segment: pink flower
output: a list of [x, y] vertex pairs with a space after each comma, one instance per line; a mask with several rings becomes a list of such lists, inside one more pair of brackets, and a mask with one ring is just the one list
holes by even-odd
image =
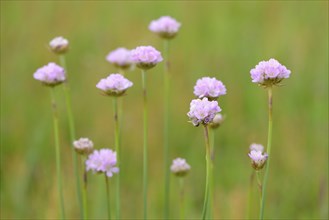
[[197, 82], [195, 86], [194, 87], [194, 94], [199, 98], [207, 97], [209, 99], [215, 99], [222, 95], [225, 95], [226, 93], [226, 88], [224, 84], [220, 81], [215, 78], [205, 77], [202, 78], [197, 80]]
[[111, 63], [120, 68], [125, 69], [130, 67], [133, 63], [131, 55], [131, 50], [129, 50], [125, 48], [117, 48], [116, 50], [112, 51], [107, 55], [106, 60]]
[[86, 161], [86, 169], [87, 171], [91, 170], [96, 173], [105, 173], [108, 177], [112, 177], [114, 173], [118, 173], [120, 168], [116, 167], [117, 163], [117, 161], [116, 152], [113, 151], [109, 149], [101, 149], [100, 151], [96, 150], [91, 154], [89, 156], [87, 160]]
[[97, 88], [102, 90], [106, 95], [113, 96], [122, 96], [128, 88], [129, 88], [134, 84], [119, 73], [109, 75], [107, 78], [102, 79], [98, 82], [96, 86]]
[[153, 32], [158, 34], [161, 37], [168, 39], [175, 37], [181, 25], [179, 22], [178, 22], [173, 18], [169, 16], [163, 16], [159, 18], [159, 19], [151, 21], [150, 25], [149, 26], [149, 30]]
[[66, 80], [64, 68], [61, 67], [54, 63], [49, 63], [49, 64], [38, 69], [37, 70], [34, 74], [33, 77], [37, 80], [41, 81], [44, 84], [48, 86], [55, 86], [60, 84]]
[[136, 63], [137, 67], [138, 67], [145, 70], [152, 68], [158, 63], [162, 61], [163, 59], [160, 52], [155, 49], [154, 47], [150, 46], [140, 46], [131, 51], [131, 53], [133, 62]]

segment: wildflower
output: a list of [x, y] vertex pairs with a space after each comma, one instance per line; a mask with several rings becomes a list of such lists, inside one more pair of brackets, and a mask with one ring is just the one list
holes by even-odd
[[131, 55], [131, 50], [129, 50], [125, 48], [117, 48], [117, 49], [112, 51], [106, 56], [106, 60], [111, 63], [115, 65], [117, 67], [122, 69], [126, 69], [130, 67], [133, 63]]
[[257, 151], [264, 152], [264, 146], [260, 144], [252, 143], [249, 148], [251, 152], [252, 151]]
[[161, 37], [163, 38], [170, 39], [175, 37], [181, 25], [179, 22], [178, 22], [173, 18], [169, 16], [163, 16], [159, 18], [159, 19], [151, 21], [150, 25], [149, 26], [149, 30], [157, 34]]
[[199, 98], [207, 97], [209, 99], [213, 100], [218, 98], [219, 96], [227, 94], [226, 93], [226, 88], [224, 84], [220, 81], [215, 78], [205, 77], [202, 78], [197, 80], [197, 82], [195, 86], [194, 87], [194, 94]]
[[87, 160], [86, 161], [86, 169], [87, 171], [91, 170], [95, 173], [105, 173], [108, 177], [112, 177], [114, 173], [118, 173], [120, 168], [116, 167], [117, 163], [117, 161], [116, 152], [113, 151], [109, 149], [99, 149], [101, 150], [96, 150], [91, 154], [89, 156]]
[[65, 81], [66, 77], [65, 76], [65, 72], [64, 68], [61, 67], [54, 63], [50, 63], [38, 69], [37, 70], [33, 75], [35, 79], [40, 81], [44, 84], [52, 87], [60, 84]]
[[268, 157], [267, 153], [262, 154], [264, 153], [261, 151], [251, 150], [249, 154], [248, 154], [251, 159], [252, 165], [252, 166], [255, 170], [259, 170], [263, 168], [265, 164]]
[[220, 112], [221, 108], [218, 106], [218, 102], [216, 101], [208, 101], [208, 98], [203, 98], [202, 100], [200, 99], [195, 99], [191, 101], [190, 106], [190, 110], [187, 114], [194, 126], [199, 126], [199, 124], [203, 124], [206, 125], [212, 122], [216, 114]]
[[171, 171], [177, 176], [182, 177], [186, 175], [189, 171], [191, 167], [190, 166], [186, 161], [186, 160], [181, 158], [177, 158], [173, 160], [171, 167]]
[[252, 82], [257, 83], [262, 86], [265, 87], [271, 87], [272, 85], [276, 85], [280, 83], [284, 78], [289, 78], [291, 71], [287, 69], [284, 65], [281, 65], [278, 61], [274, 59], [270, 59], [269, 61], [261, 61], [255, 68], [250, 71]]
[[161, 55], [161, 53], [151, 46], [140, 46], [131, 51], [131, 53], [133, 62], [136, 63], [137, 67], [138, 67], [145, 70], [152, 68], [158, 63], [162, 61], [163, 59]]
[[212, 129], [216, 129], [217, 128], [222, 124], [225, 119], [225, 118], [222, 114], [218, 113], [217, 113], [210, 124], [209, 124]]
[[92, 141], [87, 138], [80, 138], [80, 139], [73, 142], [74, 147], [76, 152], [83, 155], [87, 155], [91, 153], [92, 153], [94, 144], [93, 143]]
[[50, 41], [49, 45], [51, 50], [55, 53], [58, 54], [62, 54], [66, 52], [68, 50], [69, 46], [69, 41], [66, 39], [60, 36], [58, 37], [56, 37]]
[[102, 79], [98, 82], [96, 86], [97, 88], [102, 90], [106, 95], [113, 96], [117, 96], [115, 97], [122, 96], [125, 92], [125, 91], [133, 85], [133, 83], [120, 74], [118, 73], [113, 73], [115, 74], [111, 74], [106, 78]]

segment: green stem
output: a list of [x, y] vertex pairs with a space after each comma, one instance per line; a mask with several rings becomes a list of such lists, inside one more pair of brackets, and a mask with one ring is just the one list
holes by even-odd
[[170, 167], [169, 160], [169, 99], [170, 85], [169, 64], [169, 40], [165, 39], [167, 40], [164, 40], [164, 59], [165, 59], [163, 79], [164, 81], [164, 123], [163, 136], [164, 158], [164, 165], [165, 181], [164, 196], [165, 194], [164, 213], [164, 219], [168, 219], [169, 217], [169, 207], [170, 185], [170, 172], [169, 165]]
[[268, 107], [269, 115], [268, 132], [267, 151], [268, 156], [265, 173], [263, 185], [262, 190], [262, 198], [261, 205], [260, 214], [259, 218], [262, 220], [264, 217], [264, 209], [266, 197], [266, 189], [268, 178], [269, 172], [269, 168], [271, 156], [270, 153], [271, 149], [272, 137], [272, 87], [269, 87], [268, 90]]
[[184, 219], [185, 213], [184, 195], [184, 177], [179, 177], [179, 181], [180, 197], [180, 219]]
[[61, 219], [65, 219], [64, 199], [62, 182], [61, 171], [61, 156], [60, 152], [59, 135], [58, 116], [56, 103], [55, 99], [54, 88], [51, 88], [51, 100], [53, 115], [54, 136], [55, 140], [55, 144], [56, 166], [57, 184], [59, 200], [60, 211]]
[[78, 162], [77, 155], [75, 151], [73, 145], [74, 140], [75, 142], [75, 130], [74, 121], [71, 102], [70, 89], [68, 83], [68, 76], [66, 64], [64, 55], [60, 55], [59, 57], [61, 66], [66, 70], [66, 82], [63, 83], [63, 90], [64, 90], [66, 106], [68, 119], [71, 146], [72, 152], [72, 156], [74, 173], [76, 181], [76, 191], [78, 199], [80, 210], [80, 214], [84, 220], [85, 219], [87, 218], [85, 209], [87, 209], [88, 208], [83, 206], [82, 196], [82, 192], [79, 174], [78, 166]]
[[262, 189], [262, 184], [260, 176], [260, 172], [258, 171], [256, 171], [257, 180], [257, 184], [260, 192], [260, 208], [262, 204], [262, 194], [263, 196]]
[[[118, 99], [119, 98], [115, 97], [113, 99], [113, 106], [115, 129], [115, 146], [117, 157], [117, 162], [119, 168], [120, 166], [120, 151], [119, 130], [118, 111]], [[119, 219], [120, 219], [120, 173], [118, 173], [116, 180], [116, 188], [117, 186], [116, 195], [116, 218]]]
[[247, 219], [251, 219], [251, 215], [252, 201], [252, 192], [255, 173], [253, 169], [252, 172], [250, 176], [249, 188], [248, 197], [248, 204], [247, 215]]
[[144, 207], [144, 219], [147, 219], [147, 195], [148, 181], [147, 164], [148, 156], [147, 152], [148, 126], [147, 107], [147, 101], [146, 82], [146, 71], [144, 70], [142, 70], [142, 78], [143, 98], [143, 142], [144, 140], [143, 149], [143, 187]]
[[[212, 178], [210, 182], [209, 183], [209, 207], [207, 217], [209, 219], [213, 219], [214, 194], [213, 192], [214, 190], [214, 182], [213, 178], [214, 174], [214, 170], [212, 167], [212, 174], [211, 178]], [[209, 129], [209, 133], [210, 149], [210, 158], [212, 162], [212, 166], [213, 166], [215, 155], [215, 129]]]
[[87, 181], [88, 183], [87, 176], [87, 172], [85, 168], [85, 159], [84, 161], [81, 155], [80, 158], [80, 163], [83, 170], [83, 186], [84, 184], [82, 192], [83, 208], [84, 206], [83, 212], [85, 219], [88, 219], [88, 210], [87, 193]]
[[110, 199], [110, 188], [109, 179], [106, 175], [106, 173], [104, 173], [106, 186], [106, 193], [107, 205], [108, 219], [110, 220], [111, 218], [111, 214]]
[[205, 192], [204, 207], [203, 205], [202, 219], [206, 219], [207, 215], [207, 211], [208, 213], [210, 208], [210, 210], [213, 210], [212, 207], [209, 207], [209, 203], [212, 204], [212, 201], [209, 202], [209, 200], [212, 200], [212, 195], [209, 194], [213, 192], [210, 192], [210, 184], [213, 180], [212, 174], [213, 172], [213, 166], [210, 153], [210, 146], [209, 141], [208, 128], [206, 124], [204, 127], [204, 131], [206, 147], [206, 177]]

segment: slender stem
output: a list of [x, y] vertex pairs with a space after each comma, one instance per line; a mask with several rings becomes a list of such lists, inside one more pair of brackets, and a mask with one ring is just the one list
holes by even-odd
[[258, 171], [256, 171], [257, 180], [257, 184], [260, 192], [260, 201], [259, 199], [260, 203], [260, 208], [262, 204], [262, 193], [263, 195], [262, 190], [262, 182], [260, 176], [260, 172]]
[[247, 219], [251, 219], [251, 215], [252, 201], [252, 192], [253, 188], [254, 180], [255, 173], [253, 169], [252, 172], [250, 176], [249, 188], [248, 197], [248, 204], [247, 215]]
[[146, 82], [146, 71], [144, 70], [142, 70], [142, 79], [143, 97], [144, 101], [143, 102], [143, 142], [144, 140], [143, 149], [143, 187], [144, 207], [144, 219], [147, 219], [147, 191], [148, 185], [147, 160], [148, 160], [147, 147], [148, 131], [147, 102]]
[[75, 142], [75, 130], [74, 119], [73, 115], [71, 102], [70, 89], [68, 83], [68, 77], [66, 64], [64, 55], [60, 55], [59, 57], [61, 66], [66, 70], [66, 81], [63, 86], [63, 88], [65, 96], [66, 107], [68, 119], [69, 128], [71, 145], [72, 153], [73, 166], [76, 184], [76, 191], [78, 199], [80, 210], [80, 215], [81, 215], [83, 219], [87, 218], [85, 211], [83, 211], [87, 208], [83, 206], [82, 195], [82, 191], [83, 191], [81, 186], [78, 167], [78, 162], [77, 155], [75, 151], [73, 145], [74, 140]]
[[210, 182], [212, 182], [212, 177], [213, 167], [210, 152], [210, 146], [209, 141], [208, 128], [206, 124], [204, 127], [204, 131], [206, 147], [206, 177], [205, 192], [204, 207], [203, 205], [202, 219], [206, 219], [207, 215], [207, 211], [208, 213], [210, 208], [210, 210], [213, 210], [212, 207], [209, 207], [209, 203], [211, 204], [213, 203], [208, 201], [211, 200], [212, 200], [212, 195], [210, 195]]
[[[113, 99], [113, 106], [115, 129], [115, 146], [117, 157], [117, 162], [119, 168], [120, 166], [120, 149], [119, 130], [118, 111], [118, 99], [119, 98], [115, 97]], [[118, 173], [116, 180], [116, 186], [117, 188], [116, 193], [116, 218], [119, 219], [120, 219], [120, 173]]]
[[[209, 219], [213, 219], [213, 215], [214, 197], [214, 182], [213, 178], [214, 174], [214, 170], [212, 167], [212, 174], [211, 178], [212, 178], [210, 182], [209, 183], [209, 207], [207, 217]], [[212, 166], [213, 166], [215, 155], [215, 129], [209, 129], [209, 133], [210, 151], [210, 158], [212, 162]]]
[[107, 205], [108, 219], [111, 219], [111, 214], [110, 199], [110, 186], [109, 182], [108, 178], [109, 179], [106, 175], [106, 173], [104, 173], [106, 186], [106, 193]]
[[272, 137], [272, 89], [270, 86], [268, 89], [268, 107], [269, 115], [268, 132], [267, 151], [268, 156], [265, 173], [263, 185], [262, 190], [262, 198], [261, 205], [260, 214], [259, 218], [262, 219], [264, 218], [264, 210], [266, 195], [266, 189], [268, 178], [269, 172], [269, 168], [271, 156], [270, 153], [271, 149]]
[[85, 161], [83, 157], [81, 155], [80, 158], [80, 163], [83, 170], [83, 188], [82, 192], [83, 208], [84, 206], [83, 212], [85, 219], [88, 219], [88, 210], [87, 193], [87, 185], [88, 181], [87, 176], [87, 172], [85, 168]]
[[59, 200], [60, 211], [61, 219], [65, 219], [64, 199], [62, 182], [61, 171], [61, 156], [60, 152], [59, 135], [58, 116], [56, 103], [55, 99], [54, 88], [51, 88], [51, 100], [53, 115], [54, 136], [55, 140], [55, 144], [56, 166], [57, 184]]
[[164, 40], [164, 59], [165, 59], [163, 79], [164, 81], [164, 121], [163, 136], [164, 158], [164, 163], [165, 183], [164, 192], [165, 198], [164, 196], [165, 201], [164, 208], [164, 219], [168, 219], [169, 217], [169, 208], [170, 184], [169, 153], [169, 101], [170, 84], [169, 63], [169, 40], [165, 39], [167, 40]]
[[185, 210], [184, 195], [184, 177], [179, 177], [179, 181], [180, 197], [180, 219], [184, 219], [185, 217]]

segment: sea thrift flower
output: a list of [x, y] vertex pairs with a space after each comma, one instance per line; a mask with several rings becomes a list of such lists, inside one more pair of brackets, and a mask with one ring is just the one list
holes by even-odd
[[252, 143], [249, 148], [251, 152], [252, 151], [257, 151], [264, 152], [264, 146], [260, 144]]
[[80, 138], [80, 139], [73, 142], [74, 147], [76, 152], [83, 155], [87, 155], [91, 153], [92, 153], [94, 144], [93, 143], [92, 141], [87, 138]]
[[106, 78], [100, 80], [96, 86], [97, 88], [102, 90], [106, 95], [113, 96], [117, 96], [115, 97], [121, 96], [124, 94], [127, 89], [133, 85], [133, 83], [120, 74], [119, 73], [115, 73], [110, 75]]
[[221, 111], [221, 109], [218, 105], [218, 101], [208, 101], [207, 97], [202, 99], [195, 99], [191, 101], [190, 106], [190, 110], [187, 114], [194, 126], [199, 126], [199, 124], [203, 124], [206, 125], [213, 121], [215, 115]]
[[106, 60], [114, 65], [119, 68], [126, 69], [130, 67], [133, 63], [131, 55], [131, 50], [129, 50], [125, 48], [117, 48], [116, 50], [112, 51], [106, 56]]
[[259, 151], [251, 150], [249, 154], [248, 154], [251, 159], [252, 165], [252, 166], [255, 170], [259, 170], [263, 168], [265, 164], [268, 157], [268, 156], [265, 152], [264, 155], [262, 151]]
[[68, 50], [69, 46], [69, 41], [66, 39], [60, 36], [61, 37], [56, 37], [50, 41], [49, 45], [52, 51], [57, 54], [62, 54], [66, 52]]
[[139, 46], [131, 52], [133, 62], [140, 68], [146, 70], [151, 68], [155, 66], [155, 65], [163, 60], [161, 53], [151, 46]]
[[118, 173], [120, 168], [116, 167], [117, 163], [117, 161], [116, 152], [113, 151], [109, 149], [99, 149], [101, 150], [96, 150], [91, 154], [89, 156], [87, 160], [86, 161], [86, 169], [87, 171], [91, 170], [95, 173], [106, 173], [107, 177], [112, 177], [114, 173]]
[[195, 86], [194, 87], [194, 94], [199, 98], [207, 97], [209, 99], [215, 99], [222, 95], [225, 95], [226, 93], [226, 88], [224, 84], [220, 81], [215, 78], [205, 77], [202, 78], [197, 80], [197, 82]]
[[284, 65], [281, 65], [278, 61], [274, 59], [270, 59], [269, 61], [261, 61], [255, 68], [250, 71], [252, 82], [257, 83], [262, 86], [265, 87], [270, 87], [270, 86], [279, 84], [284, 78], [289, 78], [291, 71], [287, 69]]
[[222, 114], [218, 113], [217, 113], [211, 123], [209, 124], [212, 129], [215, 129], [219, 127], [223, 122], [225, 118]]
[[55, 86], [64, 82], [66, 78], [65, 76], [65, 72], [64, 68], [61, 67], [54, 63], [50, 63], [38, 69], [37, 70], [33, 75], [35, 79], [40, 81], [44, 84], [48, 86]]
[[186, 161], [185, 159], [179, 158], [175, 158], [172, 163], [171, 168], [170, 168], [173, 173], [177, 176], [181, 177], [186, 175], [189, 171], [191, 167], [190, 166]]
[[149, 30], [159, 35], [160, 37], [168, 39], [175, 37], [181, 25], [179, 22], [178, 22], [173, 18], [169, 16], [163, 16], [159, 18], [159, 19], [151, 21], [150, 25], [149, 26]]

